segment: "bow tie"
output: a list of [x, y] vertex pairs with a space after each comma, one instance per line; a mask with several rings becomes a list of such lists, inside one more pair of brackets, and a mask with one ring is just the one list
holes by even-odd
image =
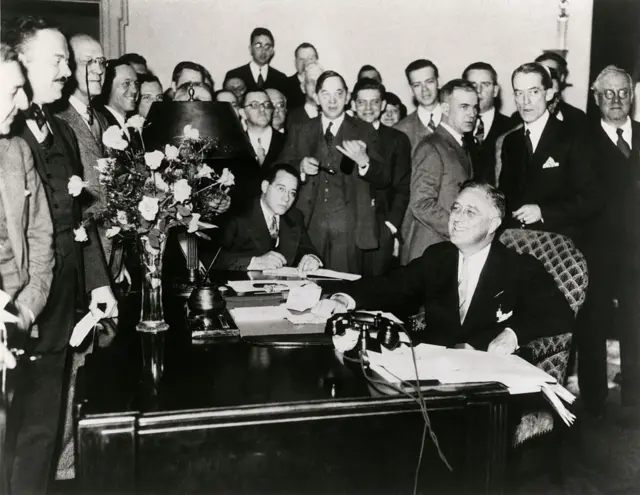
[[25, 115], [26, 119], [30, 120], [34, 120], [39, 129], [41, 129], [47, 123], [47, 119], [44, 113], [40, 107], [36, 104], [32, 104], [26, 112], [25, 110]]

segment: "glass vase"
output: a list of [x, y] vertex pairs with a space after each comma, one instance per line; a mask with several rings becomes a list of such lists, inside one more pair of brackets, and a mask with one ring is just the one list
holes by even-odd
[[141, 260], [142, 282], [142, 299], [140, 321], [135, 328], [140, 332], [153, 333], [164, 332], [170, 328], [164, 319], [162, 281], [162, 273], [164, 252], [166, 243], [166, 236], [162, 235], [159, 241], [153, 247], [149, 240], [148, 236], [140, 236], [138, 246]]

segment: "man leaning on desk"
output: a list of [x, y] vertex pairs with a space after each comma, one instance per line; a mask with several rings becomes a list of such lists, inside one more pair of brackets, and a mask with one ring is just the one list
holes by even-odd
[[428, 247], [421, 257], [385, 276], [366, 279], [345, 285], [342, 292], [333, 295], [334, 312], [356, 309], [395, 311], [407, 307], [407, 303], [425, 304], [426, 329], [422, 340], [432, 344], [476, 349], [503, 354], [513, 353], [517, 348], [535, 338], [572, 331], [574, 320], [573, 312], [551, 276], [539, 261], [528, 255], [521, 255], [505, 246], [495, 237], [505, 215], [505, 195], [490, 184], [468, 181], [463, 184], [451, 210], [448, 226], [451, 242], [442, 242]]
[[224, 270], [260, 270], [280, 268], [284, 266], [297, 266], [300, 272], [315, 271], [323, 265], [308, 235], [301, 212], [292, 206], [296, 199], [300, 178], [298, 171], [288, 164], [277, 164], [267, 170], [265, 178], [261, 184], [262, 193], [247, 212], [229, 220], [223, 231], [221, 248], [213, 268]]

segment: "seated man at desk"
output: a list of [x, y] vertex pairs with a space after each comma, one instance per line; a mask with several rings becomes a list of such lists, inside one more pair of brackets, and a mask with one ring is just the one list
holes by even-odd
[[385, 276], [365, 279], [345, 285], [342, 291], [332, 296], [334, 312], [356, 309], [395, 311], [424, 304], [426, 325], [422, 340], [431, 344], [479, 349], [504, 354], [511, 354], [520, 346], [537, 337], [571, 332], [574, 321], [573, 312], [551, 276], [539, 261], [528, 255], [521, 255], [503, 245], [495, 236], [505, 214], [505, 196], [501, 191], [486, 183], [468, 181], [463, 184], [451, 210], [448, 226], [451, 241], [438, 243], [427, 248], [421, 257]]
[[279, 268], [285, 266], [297, 266], [302, 273], [316, 270], [323, 265], [315, 248], [310, 240], [300, 211], [291, 207], [295, 201], [300, 181], [299, 172], [288, 164], [277, 164], [266, 171], [265, 179], [261, 183], [261, 195], [247, 212], [230, 219], [224, 228], [220, 250], [214, 265], [215, 270], [259, 270]]

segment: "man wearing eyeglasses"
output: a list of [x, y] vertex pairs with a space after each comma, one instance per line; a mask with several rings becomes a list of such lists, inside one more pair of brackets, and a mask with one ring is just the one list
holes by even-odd
[[271, 122], [274, 111], [274, 106], [266, 92], [262, 90], [249, 91], [245, 96], [242, 107], [240, 111], [243, 116], [247, 126], [247, 134], [255, 153], [257, 162], [261, 167], [266, 169], [272, 165], [284, 147], [285, 140], [285, 136], [280, 133], [274, 131]]
[[285, 126], [288, 112], [287, 107], [288, 101], [284, 94], [275, 88], [267, 88], [265, 91], [269, 97], [274, 107], [274, 109], [271, 124], [276, 131], [282, 134], [286, 134], [286, 128]]
[[578, 374], [581, 397], [589, 412], [597, 416], [603, 412], [608, 390], [607, 377], [606, 338], [620, 338], [622, 382], [622, 403], [630, 419], [634, 416], [636, 427], [640, 418], [640, 402], [640, 340], [639, 336], [640, 320], [637, 308], [640, 297], [640, 196], [637, 185], [640, 174], [640, 123], [631, 120], [630, 115], [634, 97], [631, 76], [616, 66], [608, 66], [600, 72], [592, 86], [593, 96], [600, 111], [601, 119], [591, 125], [590, 141], [593, 145], [594, 165], [598, 183], [602, 186], [605, 198], [604, 206], [589, 227], [583, 249], [589, 268], [589, 289], [585, 303], [579, 314], [579, 333], [576, 340], [578, 352]]
[[600, 194], [593, 175], [593, 159], [589, 144], [583, 131], [572, 128], [550, 115], [547, 106], [553, 95], [551, 78], [547, 70], [538, 63], [526, 63], [517, 68], [512, 75], [512, 83], [516, 107], [523, 121], [522, 125], [509, 132], [498, 146], [496, 175], [499, 179], [498, 185], [506, 194], [508, 212], [505, 223], [507, 228], [518, 227], [556, 232], [567, 235], [577, 241], [585, 225], [601, 205]]
[[224, 79], [226, 81], [232, 78], [239, 78], [243, 80], [247, 87], [248, 91], [259, 89], [264, 89], [268, 87], [275, 88], [286, 94], [289, 86], [288, 78], [285, 74], [270, 66], [270, 63], [275, 53], [275, 43], [274, 38], [270, 30], [262, 27], [257, 27], [251, 32], [249, 50], [252, 60], [247, 64], [228, 71]]
[[65, 81], [71, 74], [68, 64], [69, 55], [67, 41], [60, 31], [41, 19], [28, 17], [13, 20], [12, 24], [3, 28], [2, 35], [18, 52], [18, 57], [25, 70], [31, 91], [32, 105], [22, 119], [16, 121], [14, 131], [28, 143], [33, 155], [35, 167], [42, 181], [51, 213], [55, 262], [52, 286], [45, 308], [37, 320], [39, 335], [28, 340], [27, 351], [39, 355], [39, 359], [25, 364], [22, 387], [14, 398], [13, 434], [15, 438], [15, 458], [11, 471], [11, 492], [23, 494], [46, 493], [58, 434], [68, 343], [75, 321], [77, 310], [86, 311], [85, 299], [86, 293], [91, 294], [90, 310], [98, 313], [98, 305], [105, 303], [104, 313], [108, 317], [117, 315], [117, 303], [110, 287], [110, 279], [105, 259], [95, 227], [90, 222], [87, 226], [88, 239], [85, 243], [75, 242], [73, 230], [79, 225], [81, 218], [81, 204], [67, 192], [69, 179], [72, 175], [83, 176], [76, 137], [71, 128], [64, 122], [50, 113], [48, 106], [61, 98]]

